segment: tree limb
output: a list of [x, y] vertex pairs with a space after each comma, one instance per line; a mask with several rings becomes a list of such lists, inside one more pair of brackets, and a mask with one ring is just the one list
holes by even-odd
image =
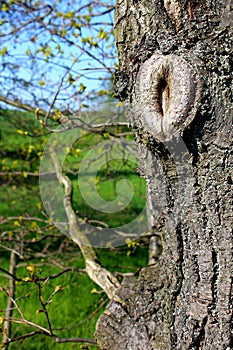
[[67, 176], [62, 173], [62, 168], [59, 160], [54, 150], [51, 150], [51, 157], [54, 163], [55, 168], [57, 177], [59, 181], [64, 187], [64, 206], [66, 213], [69, 225], [69, 231], [71, 239], [78, 245], [85, 259], [86, 265], [86, 269], [87, 273], [91, 279], [101, 287], [106, 293], [110, 299], [114, 298], [116, 289], [120, 286], [120, 284], [116, 277], [109, 271], [102, 267], [99, 263], [97, 257], [93, 248], [89, 240], [83, 232], [79, 228], [75, 212], [74, 212], [71, 201], [72, 191], [72, 184], [70, 180]]
[[[1, 101], [7, 104], [32, 113], [35, 113], [35, 108], [30, 105], [22, 103], [22, 102], [17, 99], [13, 100], [2, 95], [0, 95], [0, 101]], [[45, 111], [41, 109], [40, 108], [40, 112], [42, 115], [46, 115], [46, 111]]]

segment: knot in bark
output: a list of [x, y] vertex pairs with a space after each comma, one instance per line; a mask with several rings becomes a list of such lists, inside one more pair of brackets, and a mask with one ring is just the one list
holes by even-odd
[[198, 96], [197, 92], [195, 74], [184, 59], [176, 55], [169, 55], [153, 54], [149, 59], [142, 64], [138, 74], [135, 93], [135, 98], [133, 102], [133, 110], [136, 114], [138, 119], [140, 119], [143, 126], [152, 136], [161, 141], [169, 141], [172, 137], [181, 133], [194, 118], [195, 112], [193, 107]]

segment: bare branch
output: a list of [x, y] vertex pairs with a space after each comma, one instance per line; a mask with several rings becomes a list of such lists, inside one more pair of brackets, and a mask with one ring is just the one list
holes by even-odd
[[[13, 303], [16, 308], [22, 319], [23, 320], [24, 320], [24, 316], [22, 311], [18, 305], [16, 301], [5, 288], [1, 288], [0, 290], [2, 290], [8, 297], [11, 301], [13, 306]], [[8, 321], [9, 321], [9, 323], [12, 318], [10, 315], [7, 319], [6, 317], [6, 321]]]
[[25, 334], [21, 336], [16, 337], [8, 340], [4, 342], [5, 346], [6, 346], [11, 343], [16, 342], [21, 340], [21, 341], [25, 339], [33, 336], [39, 334], [44, 334], [44, 332], [34, 331], [33, 330], [32, 332]]
[[86, 265], [86, 270], [90, 278], [102, 288], [106, 293], [110, 299], [114, 298], [116, 289], [120, 286], [119, 282], [115, 276], [110, 272], [102, 267], [99, 263], [96, 255], [94, 250], [85, 234], [79, 228], [75, 212], [74, 212], [71, 201], [72, 189], [72, 184], [70, 180], [67, 176], [62, 173], [62, 168], [59, 160], [54, 150], [51, 150], [51, 157], [54, 163], [55, 168], [57, 176], [59, 182], [63, 184], [64, 188], [64, 205], [69, 224], [69, 231], [71, 239], [76, 243], [77, 243], [85, 259]]
[[20, 324], [25, 324], [23, 325], [31, 326], [40, 330], [44, 333], [43, 334], [51, 336], [52, 335], [49, 330], [33, 322], [29, 321], [24, 318], [20, 319], [11, 317], [10, 319], [9, 317], [9, 321], [12, 322]]
[[[13, 274], [10, 272], [1, 267], [0, 268], [0, 272], [1, 270], [4, 274], [8, 275], [11, 279], [15, 279], [13, 280], [20, 282], [18, 281], [22, 281], [23, 280], [18, 278], [14, 275], [16, 274]], [[11, 253], [16, 254], [14, 252]]]
[[[82, 273], [87, 272], [83, 269], [73, 268], [67, 268], [63, 270], [56, 274], [50, 275], [46, 277], [40, 277], [38, 280], [41, 281], [42, 282], [48, 279], [51, 280], [55, 279], [68, 272], [78, 272]], [[18, 282], [32, 282], [32, 281], [24, 281], [24, 279], [20, 278], [19, 278], [14, 274], [8, 271], [1, 267], [0, 266], [0, 271], [1, 271], [5, 274], [12, 278], [14, 280]], [[33, 282], [38, 281], [37, 280], [37, 278], [35, 277], [33, 281]]]
[[21, 258], [23, 258], [23, 255], [19, 253], [19, 252], [14, 249], [4, 246], [1, 244], [0, 243], [0, 247], [2, 247], [6, 250], [12, 252], [13, 252]]
[[5, 347], [6, 346], [11, 343], [24, 340], [25, 339], [32, 337], [39, 334], [49, 336], [53, 338], [56, 343], [66, 343], [70, 342], [77, 343], [83, 343], [95, 346], [97, 344], [94, 340], [85, 338], [60, 338], [56, 337], [53, 335], [50, 336], [50, 335], [43, 331], [32, 331], [32, 332], [25, 334], [21, 336], [16, 337], [12, 339], [10, 339], [4, 342]]
[[70, 342], [77, 343], [84, 343], [92, 345], [97, 345], [97, 343], [93, 340], [85, 338], [57, 338], [55, 339], [56, 343], [66, 343]]
[[[13, 100], [6, 97], [2, 95], [0, 95], [0, 101], [1, 101], [7, 104], [29, 112], [35, 113], [36, 108], [33, 107], [27, 104], [22, 103], [20, 100], [16, 99]], [[42, 115], [46, 115], [46, 111], [45, 111], [41, 109], [40, 108], [40, 112]]]
[[[38, 288], [38, 298], [40, 303], [42, 307], [42, 310], [45, 315], [48, 327], [50, 334], [54, 333], [52, 331], [52, 327], [49, 316], [48, 311], [46, 307], [48, 303], [48, 301], [46, 302], [43, 301], [42, 292], [42, 290], [41, 281], [37, 281], [35, 282]], [[45, 283], [48, 279], [48, 276], [47, 279], [46, 278]]]

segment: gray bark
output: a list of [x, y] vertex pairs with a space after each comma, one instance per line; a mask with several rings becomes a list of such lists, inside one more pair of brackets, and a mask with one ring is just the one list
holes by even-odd
[[233, 302], [232, 279], [233, 274], [232, 203], [232, 119], [230, 93], [230, 58], [232, 43], [230, 2], [209, 0], [197, 1], [118, 0], [116, 5], [115, 32], [119, 56], [119, 70], [116, 75], [116, 87], [119, 97], [129, 106], [129, 116], [141, 154], [143, 173], [147, 180], [153, 226], [152, 231], [162, 239], [163, 251], [155, 263], [144, 268], [138, 278], [125, 279], [118, 291], [118, 302], [112, 300], [97, 324], [96, 337], [101, 349], [117, 350], [168, 350], [209, 349], [229, 350], [233, 348], [233, 321], [232, 314]]

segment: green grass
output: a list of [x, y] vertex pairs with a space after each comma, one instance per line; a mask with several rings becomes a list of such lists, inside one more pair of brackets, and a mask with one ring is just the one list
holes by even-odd
[[[42, 296], [45, 301], [58, 285], [62, 285], [62, 289], [53, 297], [53, 301], [49, 304], [48, 309], [52, 326], [57, 336], [64, 337], [85, 337], [92, 338], [96, 321], [99, 316], [101, 311], [98, 312], [87, 319], [96, 309], [99, 305], [100, 295], [91, 293], [95, 286], [86, 275], [74, 273], [67, 273], [53, 281], [49, 281], [43, 289]], [[20, 297], [18, 304], [23, 312], [26, 319], [42, 326], [46, 327], [46, 322], [44, 313], [40, 312], [41, 306], [38, 300], [37, 289], [32, 283], [24, 282], [17, 283], [17, 292], [16, 297]], [[58, 347], [62, 349], [73, 348], [68, 344], [55, 344], [52, 340], [42, 335], [27, 339], [22, 343], [12, 343], [9, 349], [37, 349]], [[13, 324], [12, 336], [18, 336], [26, 333], [33, 329], [27, 326]], [[3, 297], [3, 293], [0, 293], [0, 304], [2, 308], [6, 304], [6, 297]], [[45, 274], [54, 273], [56, 269], [44, 268]], [[59, 331], [60, 328], [69, 328], [64, 331]], [[18, 314], [16, 310], [13, 315], [17, 318]], [[7, 285], [4, 279], [3, 287]], [[30, 296], [22, 298], [22, 297], [30, 294]], [[23, 275], [28, 275], [25, 271]], [[1, 316], [5, 315], [2, 312]], [[21, 270], [26, 271], [25, 268]]]
[[[43, 289], [42, 296], [45, 301], [56, 287], [61, 285], [62, 289], [53, 297], [53, 301], [49, 304], [48, 309], [52, 326], [55, 333], [60, 337], [78, 337], [93, 338], [96, 322], [106, 306], [107, 298], [103, 293], [99, 294], [93, 293], [94, 290], [101, 290], [86, 275], [72, 272], [68, 272], [55, 280], [51, 280], [47, 282]], [[107, 249], [101, 249], [96, 252], [101, 259], [101, 262], [111, 270], [121, 272], [132, 271], [145, 265], [147, 260], [147, 250], [139, 248], [129, 257], [126, 248], [122, 250], [111, 251]], [[38, 298], [36, 286], [32, 283], [28, 282], [18, 282], [16, 288], [16, 297], [20, 298], [18, 303], [26, 318], [30, 321], [46, 327], [45, 315], [38, 312], [41, 308]], [[80, 345], [71, 343], [65, 344], [57, 344], [52, 340], [45, 336], [37, 335], [32, 338], [26, 339], [21, 343], [12, 343], [10, 350], [27, 350], [52, 349], [57, 348], [62, 349], [78, 349]], [[59, 272], [59, 268], [45, 266], [41, 266], [36, 268], [36, 273], [42, 277]], [[13, 324], [13, 329], [12, 336], [19, 336], [34, 329], [23, 325], [17, 325]], [[30, 275], [23, 266], [18, 268], [17, 272], [17, 276], [22, 278]], [[6, 298], [2, 292], [0, 292], [0, 309], [4, 310], [6, 303]], [[74, 267], [83, 267], [83, 259], [80, 257], [73, 261]], [[8, 284], [8, 280], [0, 276], [1, 286], [7, 288]], [[0, 259], [1, 266], [7, 267], [8, 259], [6, 257]], [[14, 317], [18, 316], [17, 311], [14, 311]], [[4, 312], [0, 312], [0, 317], [4, 316]], [[37, 263], [35, 259], [30, 262]], [[101, 303], [105, 303], [101, 308]], [[39, 274], [40, 269], [43, 271]], [[63, 328], [65, 330], [58, 330]]]
[[[38, 177], [26, 175], [28, 171], [37, 173], [41, 155], [47, 137], [30, 137], [29, 134], [40, 134], [44, 132], [34, 116], [26, 113], [10, 111], [0, 111], [1, 132], [0, 147], [1, 156], [0, 171], [5, 172], [21, 171], [21, 175], [5, 175], [0, 178], [0, 220], [13, 216], [17, 218], [0, 226], [2, 230], [0, 252], [0, 266], [8, 270], [9, 264], [9, 252], [3, 246], [14, 247], [15, 240], [23, 240], [24, 258], [19, 260], [16, 274], [18, 278], [24, 278], [29, 276], [26, 266], [32, 263], [36, 266], [36, 275], [44, 277], [58, 273], [61, 269], [54, 264], [59, 263], [66, 267], [84, 268], [84, 262], [77, 247], [51, 225], [21, 220], [21, 216], [44, 218], [39, 189]], [[86, 275], [75, 272], [69, 272], [53, 280], [49, 280], [43, 288], [42, 293], [44, 301], [59, 284], [63, 288], [53, 297], [53, 301], [48, 305], [48, 309], [54, 331], [59, 337], [79, 337], [92, 338], [97, 320], [105, 307], [100, 305], [108, 299], [103, 293], [99, 294], [93, 293], [93, 290], [100, 290]], [[119, 213], [110, 214], [96, 210], [86, 204], [80, 193], [77, 175], [68, 173], [74, 187], [73, 200], [74, 209], [81, 219], [95, 220], [106, 223], [111, 227], [117, 227], [132, 221], [141, 211], [145, 205], [145, 197], [146, 183], [135, 172], [135, 165], [127, 162], [114, 161], [106, 162], [99, 170], [97, 176], [90, 176], [88, 181], [92, 181], [100, 197], [109, 202], [117, 200], [116, 185], [120, 180], [127, 178], [133, 186], [133, 198], [129, 205]], [[125, 272], [134, 271], [147, 264], [147, 249], [138, 246], [130, 247], [126, 246], [115, 249], [97, 249], [97, 255], [103, 265], [111, 271]], [[28, 282], [18, 282], [16, 286], [16, 297], [27, 319], [46, 327], [46, 322], [44, 313], [36, 311], [41, 309], [35, 284]], [[80, 163], [85, 155], [99, 142], [103, 142], [109, 135], [87, 135], [77, 142], [66, 158], [64, 169], [76, 172]], [[9, 350], [70, 349], [80, 349], [80, 344], [57, 344], [47, 337], [39, 335], [21, 342], [11, 343]], [[12, 324], [12, 336], [19, 336], [33, 330], [23, 325]], [[0, 317], [4, 317], [7, 301], [6, 296], [0, 290]], [[0, 272], [0, 287], [8, 288], [9, 280], [4, 274]], [[47, 256], [39, 257], [45, 248], [47, 249]], [[41, 239], [40, 243], [33, 245], [33, 240]], [[46, 234], [54, 236], [43, 241]], [[28, 135], [23, 135], [21, 131], [26, 131]], [[123, 192], [128, 190], [123, 187]], [[13, 317], [17, 316], [16, 310]], [[83, 176], [92, 175], [87, 173]]]

